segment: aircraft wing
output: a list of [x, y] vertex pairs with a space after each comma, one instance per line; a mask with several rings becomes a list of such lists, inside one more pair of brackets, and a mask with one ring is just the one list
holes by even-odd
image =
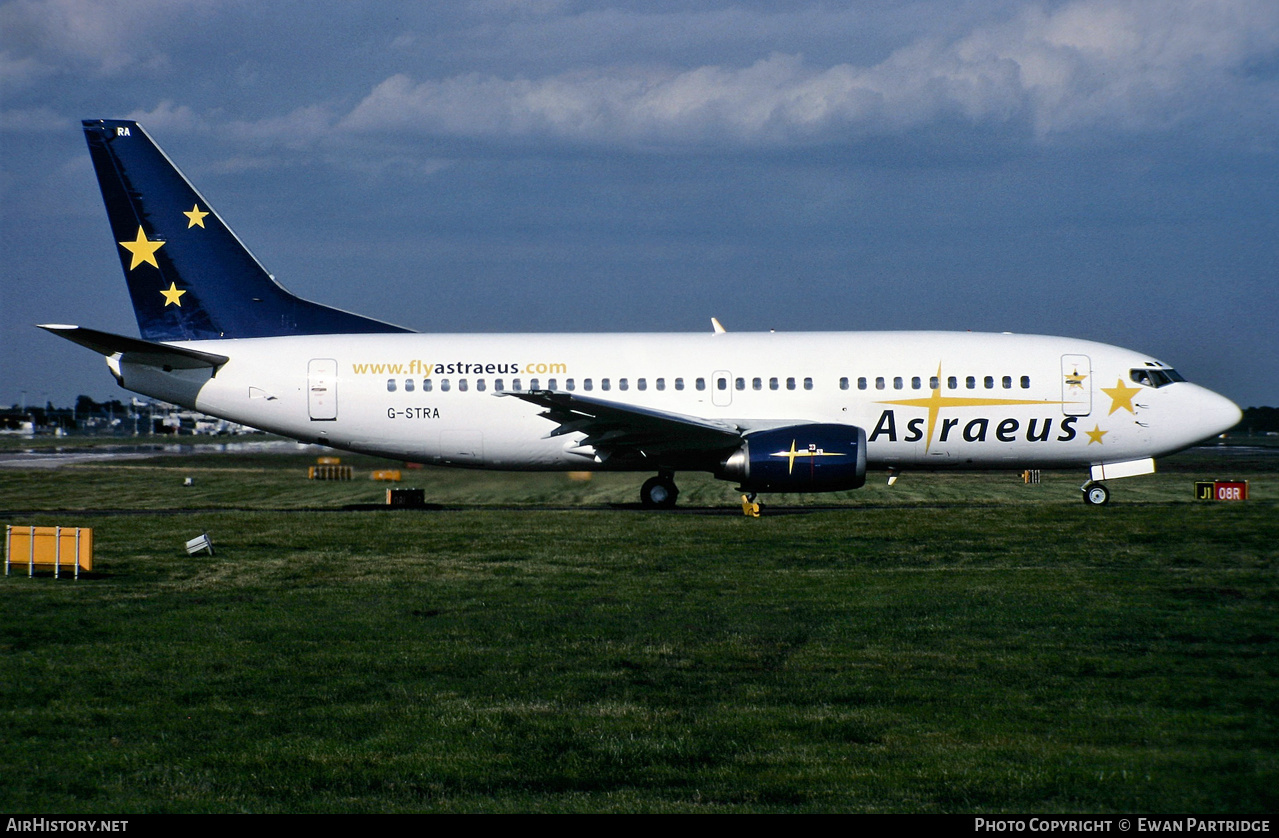
[[507, 391], [496, 395], [515, 397], [547, 409], [540, 415], [558, 424], [547, 436], [551, 437], [574, 433], [585, 434], [579, 446], [593, 448], [601, 461], [617, 458], [624, 460], [634, 459], [662, 464], [675, 458], [685, 462], [689, 457], [716, 457], [739, 447], [745, 429], [735, 424], [661, 411], [568, 393], [548, 390], [535, 390], [523, 392]]

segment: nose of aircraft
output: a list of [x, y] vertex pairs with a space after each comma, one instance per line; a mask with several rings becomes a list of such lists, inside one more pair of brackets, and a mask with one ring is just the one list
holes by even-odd
[[1233, 402], [1225, 397], [1201, 387], [1197, 402], [1198, 424], [1204, 438], [1218, 435], [1237, 425], [1244, 418], [1241, 409]]

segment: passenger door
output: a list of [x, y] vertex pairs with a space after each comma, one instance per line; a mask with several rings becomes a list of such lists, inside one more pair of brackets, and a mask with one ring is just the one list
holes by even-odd
[[1061, 356], [1062, 390], [1062, 413], [1068, 416], [1086, 416], [1091, 413], [1093, 384], [1091, 376], [1090, 356], [1069, 354]]
[[310, 419], [314, 421], [332, 421], [337, 419], [337, 362], [333, 359], [312, 359], [308, 366], [308, 407]]

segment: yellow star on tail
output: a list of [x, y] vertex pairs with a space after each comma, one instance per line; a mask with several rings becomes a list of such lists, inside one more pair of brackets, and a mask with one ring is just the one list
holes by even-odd
[[1101, 391], [1111, 398], [1112, 404], [1108, 414], [1112, 414], [1121, 408], [1126, 409], [1131, 413], [1135, 413], [1132, 401], [1133, 396], [1142, 390], [1138, 387], [1126, 387], [1121, 378], [1117, 380], [1116, 386], [1112, 388], [1101, 388]]
[[160, 293], [166, 298], [165, 307], [171, 304], [175, 304], [181, 307], [181, 302], [180, 297], [186, 293], [186, 290], [180, 290], [176, 288], [176, 284], [171, 282], [169, 289], [161, 289]]
[[164, 245], [165, 241], [151, 241], [147, 239], [141, 226], [139, 226], [136, 240], [131, 242], [123, 241], [117, 243], [133, 254], [129, 270], [132, 270], [144, 262], [148, 263], [158, 268], [158, 264], [155, 257], [155, 252]]
[[204, 219], [209, 213], [206, 211], [200, 211], [196, 203], [191, 211], [182, 213], [189, 219], [188, 229], [197, 226], [204, 228]]

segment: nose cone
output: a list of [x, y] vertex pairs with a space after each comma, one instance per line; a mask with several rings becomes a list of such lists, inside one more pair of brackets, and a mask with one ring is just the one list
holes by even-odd
[[1237, 425], [1244, 418], [1241, 409], [1232, 401], [1214, 392], [1201, 388], [1197, 401], [1198, 425], [1202, 433], [1202, 439], [1218, 435]]

